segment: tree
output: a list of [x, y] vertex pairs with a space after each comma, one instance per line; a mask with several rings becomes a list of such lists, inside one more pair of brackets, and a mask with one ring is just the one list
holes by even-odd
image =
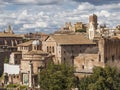
[[56, 65], [52, 64], [54, 63], [50, 63], [45, 67], [47, 68], [42, 69], [40, 73], [39, 81], [40, 87], [44, 90], [69, 90], [74, 87], [75, 87], [76, 77], [74, 75], [74, 68], [72, 66], [64, 64]]
[[9, 61], [8, 57], [5, 57], [4, 62], [5, 63], [9, 63]]
[[120, 72], [116, 70], [118, 69], [114, 68], [111, 67], [107, 66], [106, 66], [105, 68], [99, 67], [95, 67], [93, 70], [93, 74], [91, 76], [85, 77], [80, 80], [79, 86], [80, 90], [120, 90]]
[[77, 29], [76, 32], [82, 32], [80, 33], [85, 32], [87, 31], [84, 29]]

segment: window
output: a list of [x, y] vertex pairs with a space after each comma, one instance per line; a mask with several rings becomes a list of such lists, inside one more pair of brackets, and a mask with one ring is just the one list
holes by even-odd
[[107, 59], [108, 61], [107, 57], [106, 57], [104, 62], [107, 63]]
[[52, 49], [50, 45], [49, 49], [49, 53], [50, 53], [52, 52], [51, 48]]
[[114, 62], [114, 55], [112, 55], [112, 62]]
[[17, 64], [17, 61], [15, 61], [15, 64]]
[[82, 69], [84, 69], [84, 65], [82, 65]]
[[64, 58], [64, 64], [66, 62], [66, 58]]
[[49, 49], [47, 45], [47, 52], [49, 52]]
[[52, 52], [54, 53], [54, 45], [52, 48]]
[[34, 50], [37, 50], [37, 46], [34, 46]]
[[19, 78], [19, 76], [16, 77]]
[[71, 56], [71, 59], [74, 59], [74, 56]]
[[15, 78], [15, 75], [12, 77]]
[[99, 55], [99, 62], [101, 62], [101, 55]]
[[81, 49], [80, 52], [81, 54]]
[[74, 50], [70, 51], [73, 53], [74, 53]]

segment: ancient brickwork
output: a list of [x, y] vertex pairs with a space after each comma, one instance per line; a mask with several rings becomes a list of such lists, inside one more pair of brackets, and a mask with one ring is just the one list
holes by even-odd
[[118, 38], [101, 38], [99, 41], [99, 53], [101, 57], [101, 61], [102, 61], [107, 64], [111, 64], [113, 67], [113, 65], [119, 67], [120, 61], [120, 39]]

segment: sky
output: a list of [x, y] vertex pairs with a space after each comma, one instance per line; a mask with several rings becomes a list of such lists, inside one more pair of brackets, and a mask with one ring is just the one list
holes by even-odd
[[73, 24], [76, 22], [82, 22], [86, 24], [89, 22], [89, 15], [96, 14], [98, 17], [98, 21], [99, 25], [104, 24], [105, 24], [110, 28], [114, 28], [118, 25], [120, 24], [120, 0], [0, 0], [0, 31], [1, 31], [5, 30], [8, 25], [11, 25], [12, 27], [14, 32], [19, 34], [20, 33], [39, 32], [51, 33], [55, 31], [60, 29], [63, 26], [65, 22], [70, 22]]

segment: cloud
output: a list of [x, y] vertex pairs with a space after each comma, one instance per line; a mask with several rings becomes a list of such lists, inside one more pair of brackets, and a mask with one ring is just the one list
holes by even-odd
[[[39, 31], [48, 32], [50, 33], [56, 30], [57, 30], [63, 26], [65, 22], [72, 22], [73, 25], [76, 22], [82, 22], [87, 24], [89, 19], [88, 20], [89, 16], [90, 15], [94, 13], [97, 14], [99, 22], [99, 24], [105, 23], [104, 22], [110, 26], [114, 26], [120, 23], [120, 16], [119, 18], [120, 12], [118, 11], [120, 8], [120, 3], [114, 3], [110, 4], [98, 5], [92, 4], [88, 2], [76, 3], [72, 3], [71, 0], [67, 3], [69, 4], [64, 3], [61, 5], [43, 5], [42, 7], [39, 5], [16, 5], [18, 9], [14, 10], [6, 10], [3, 8], [2, 7], [3, 12], [0, 15], [0, 30], [4, 30], [5, 27], [10, 23], [13, 27], [15, 32], [18, 33], [32, 32]], [[21, 3], [28, 4], [27, 0], [17, 0], [14, 3], [15, 0], [10, 0], [12, 1], [11, 3], [17, 4], [15, 3]], [[36, 2], [43, 2], [47, 3], [55, 0], [50, 0], [47, 2], [45, 2], [47, 0], [42, 1], [36, 0], [29, 0], [29, 4], [30, 3], [36, 4]], [[69, 0], [63, 0], [66, 2]], [[59, 0], [58, 2], [58, 3], [62, 1]], [[8, 8], [7, 5], [6, 8]], [[8, 0], [4, 0], [6, 1]], [[9, 2], [11, 1], [9, 0]], [[12, 7], [12, 4], [11, 5]]]
[[83, 2], [87, 2], [90, 3], [94, 5], [99, 5], [106, 4], [119, 3], [120, 1], [118, 0], [108, 0], [110, 1], [106, 0], [71, 0], [79, 3]]
[[64, 0], [0, 0], [0, 2], [12, 4], [24, 5], [25, 4], [31, 4], [34, 5], [32, 4], [37, 5], [46, 5], [53, 4], [57, 4], [63, 1]]
[[94, 10], [95, 8], [95, 6], [87, 2], [83, 3], [81, 3], [78, 7], [77, 9], [79, 10], [83, 10], [81, 11], [86, 10]]
[[103, 9], [108, 10], [116, 10], [120, 9], [120, 1], [119, 3], [115, 3], [106, 5], [101, 5], [96, 7], [98, 11], [99, 10], [105, 10]]
[[34, 28], [43, 28], [47, 27], [47, 23], [43, 22], [36, 22], [32, 24], [23, 24], [23, 28], [25, 29]]

